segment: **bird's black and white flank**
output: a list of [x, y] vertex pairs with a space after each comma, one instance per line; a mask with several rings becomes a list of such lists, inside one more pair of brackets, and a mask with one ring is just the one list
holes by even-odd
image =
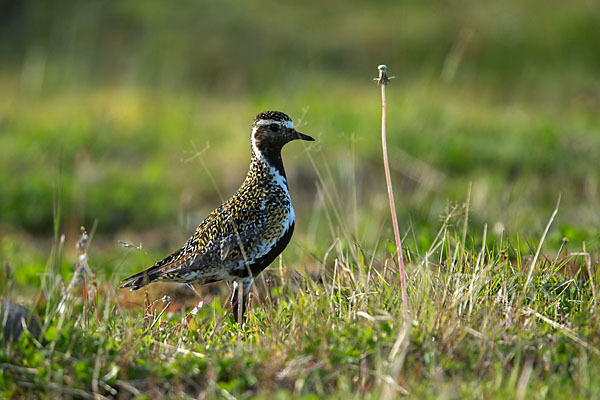
[[295, 217], [281, 155], [282, 147], [287, 143], [297, 139], [313, 141], [312, 137], [296, 131], [290, 117], [279, 111], [266, 111], [257, 115], [252, 122], [251, 141], [252, 156], [249, 171], [242, 185], [232, 197], [206, 217], [185, 244], [179, 250], [145, 270], [124, 279], [121, 287], [136, 290], [152, 282], [165, 281], [203, 284], [225, 280], [234, 281], [234, 292], [232, 300], [234, 316], [238, 321], [238, 285], [243, 285], [241, 316], [245, 313], [246, 297], [255, 277], [271, 263], [284, 249], [290, 241], [295, 226]]

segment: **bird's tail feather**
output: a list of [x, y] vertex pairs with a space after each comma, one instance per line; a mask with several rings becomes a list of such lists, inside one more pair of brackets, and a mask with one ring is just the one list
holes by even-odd
[[130, 288], [131, 291], [137, 290], [148, 284], [153, 282], [160, 278], [160, 272], [157, 266], [152, 266], [152, 267], [128, 277], [122, 280], [122, 285], [118, 288]]

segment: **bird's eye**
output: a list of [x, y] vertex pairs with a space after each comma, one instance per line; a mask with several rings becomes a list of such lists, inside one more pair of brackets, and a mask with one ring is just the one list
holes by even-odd
[[275, 131], [279, 130], [280, 126], [279, 124], [270, 124], [269, 126], [270, 130]]

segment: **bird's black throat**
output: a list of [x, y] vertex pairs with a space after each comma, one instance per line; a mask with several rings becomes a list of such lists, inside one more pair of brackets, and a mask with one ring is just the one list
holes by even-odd
[[282, 177], [286, 178], [284, 167], [282, 160], [281, 152], [281, 148], [268, 148], [266, 149], [260, 149], [260, 154], [253, 153], [253, 158], [255, 157], [260, 161], [262, 157], [262, 161], [267, 163], [271, 167], [277, 170], [277, 171]]

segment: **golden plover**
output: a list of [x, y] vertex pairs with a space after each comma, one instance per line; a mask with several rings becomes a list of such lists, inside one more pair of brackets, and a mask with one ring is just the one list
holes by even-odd
[[[295, 139], [314, 141], [312, 137], [296, 131], [290, 117], [279, 111], [266, 111], [257, 115], [252, 122], [251, 143], [252, 153], [249, 171], [242, 185], [232, 197], [206, 217], [186, 243], [177, 251], [143, 271], [124, 279], [120, 287], [136, 290], [152, 282], [163, 281], [203, 284], [225, 280], [234, 282], [232, 305], [235, 320], [238, 321], [238, 313], [242, 316], [245, 312], [247, 295], [255, 277], [271, 263], [284, 249], [290, 241], [295, 223], [295, 217], [281, 155], [282, 146]], [[242, 307], [239, 313], [238, 284], [243, 286]]]

